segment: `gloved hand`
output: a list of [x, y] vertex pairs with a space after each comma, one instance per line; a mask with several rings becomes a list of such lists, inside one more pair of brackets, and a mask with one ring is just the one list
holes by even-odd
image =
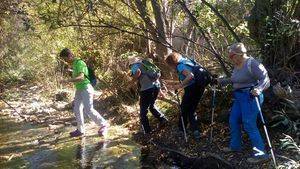
[[261, 93], [261, 91], [259, 89], [255, 88], [252, 90], [251, 91], [251, 95], [256, 97], [260, 95]]
[[217, 78], [212, 78], [211, 83], [209, 84], [214, 85], [218, 85], [218, 81]]
[[214, 74], [213, 73], [212, 78], [210, 84], [211, 85], [218, 85], [218, 79], [217, 81], [218, 76]]

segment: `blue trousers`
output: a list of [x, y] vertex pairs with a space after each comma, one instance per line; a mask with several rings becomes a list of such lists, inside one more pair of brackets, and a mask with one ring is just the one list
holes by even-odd
[[165, 119], [164, 114], [163, 114], [159, 111], [155, 105], [155, 102], [156, 100], [160, 89], [156, 87], [154, 87], [140, 92], [140, 103], [139, 101], [140, 107], [140, 119], [144, 132], [147, 133], [151, 132], [151, 129], [147, 115], [149, 109], [153, 116], [159, 120], [160, 121], [164, 120]]
[[[251, 141], [253, 148], [259, 149], [258, 150], [262, 153], [258, 153], [258, 151], [254, 151], [254, 156], [259, 155], [264, 155], [265, 151], [265, 148], [263, 140], [257, 127], [257, 118], [259, 115], [259, 110], [256, 103], [255, 98], [253, 98], [249, 92], [250, 91], [235, 91], [234, 94], [234, 102], [232, 107], [229, 121], [230, 127], [230, 134], [231, 138], [230, 143], [230, 148], [233, 150], [241, 150], [241, 146], [242, 142], [241, 137], [241, 126], [245, 130], [249, 137]], [[263, 96], [262, 93], [259, 97], [258, 96], [259, 100], [261, 106], [263, 102]]]

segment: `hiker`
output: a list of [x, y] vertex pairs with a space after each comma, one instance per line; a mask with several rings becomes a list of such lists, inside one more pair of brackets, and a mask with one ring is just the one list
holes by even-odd
[[77, 129], [70, 133], [71, 137], [77, 137], [85, 134], [84, 125], [84, 119], [83, 112], [91, 118], [96, 124], [100, 126], [98, 133], [101, 137], [106, 130], [109, 125], [107, 121], [94, 109], [93, 104], [93, 96], [94, 90], [89, 79], [88, 70], [86, 63], [82, 60], [78, 58], [75, 58], [73, 54], [70, 49], [66, 48], [60, 52], [60, 57], [69, 64], [72, 64], [73, 73], [72, 74], [72, 78], [66, 79], [61, 81], [61, 83], [70, 83], [70, 82], [74, 83], [76, 89], [74, 101], [74, 105], [73, 110], [75, 113], [77, 124]]
[[256, 124], [257, 118], [259, 114], [259, 110], [254, 97], [258, 97], [260, 105], [263, 103], [264, 98], [262, 92], [270, 86], [270, 82], [267, 71], [263, 65], [251, 57], [247, 56], [247, 51], [243, 43], [235, 43], [228, 48], [229, 52], [229, 60], [233, 63], [234, 67], [232, 75], [230, 78], [219, 78], [218, 81], [221, 85], [223, 85], [231, 83], [233, 85], [234, 93], [233, 91], [234, 100], [230, 115], [229, 121], [230, 129], [230, 146], [223, 149], [226, 152], [238, 152], [242, 150], [241, 125], [248, 135], [251, 141], [254, 152], [252, 156], [246, 160], [251, 163], [255, 163], [259, 162], [268, 158], [268, 156], [265, 152], [265, 148], [264, 143]]
[[161, 92], [160, 87], [159, 76], [161, 75], [157, 75], [157, 77], [153, 77], [147, 72], [146, 67], [151, 61], [144, 59], [144, 60], [138, 57], [131, 57], [129, 59], [130, 75], [133, 79], [138, 81], [140, 100], [139, 99], [140, 111], [140, 120], [144, 134], [148, 134], [152, 131], [149, 122], [147, 115], [149, 109], [153, 116], [159, 120], [160, 126], [162, 126], [168, 122], [167, 118], [165, 117], [163, 113], [161, 113], [155, 105], [155, 102], [157, 98], [159, 93]]
[[[205, 87], [210, 81], [203, 76], [206, 74], [199, 74], [200, 81], [196, 80], [195, 76], [193, 72], [193, 67], [198, 65], [193, 61], [185, 57], [178, 53], [174, 52], [167, 56], [165, 60], [168, 65], [176, 70], [179, 78], [180, 83], [176, 82], [173, 88], [177, 91], [184, 88], [184, 93], [181, 104], [180, 103], [181, 112], [183, 119], [184, 127], [182, 124], [181, 118], [180, 116], [178, 126], [180, 131], [184, 131], [186, 126], [189, 121], [190, 128], [193, 132], [193, 135], [196, 141], [200, 139], [200, 133], [199, 128], [197, 122], [197, 118], [196, 109], [205, 89]], [[206, 70], [200, 68], [199, 71], [205, 72]]]

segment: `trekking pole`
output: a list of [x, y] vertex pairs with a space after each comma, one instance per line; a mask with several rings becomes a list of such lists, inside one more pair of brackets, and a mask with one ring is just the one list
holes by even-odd
[[213, 92], [212, 99], [212, 108], [211, 123], [210, 137], [209, 141], [211, 145], [213, 138], [213, 127], [214, 119], [215, 105], [215, 99], [216, 91], [216, 87], [214, 84], [212, 87]]
[[177, 100], [178, 103], [177, 103], [180, 113], [181, 122], [184, 134], [185, 141], [188, 142], [187, 137], [185, 126], [182, 114], [182, 111], [180, 105], [180, 101], [178, 93], [179, 93], [178, 90], [175, 90], [175, 92]]
[[268, 133], [264, 119], [264, 117], [263, 117], [259, 101], [258, 102], [258, 97], [255, 97], [256, 103], [259, 110], [260, 115], [262, 123], [263, 123], [263, 126], [267, 140], [268, 144], [270, 148], [272, 159], [275, 167], [276, 169], [277, 165], [275, 157], [271, 143], [269, 137]]
[[[146, 133], [146, 132], [142, 123], [141, 122], [141, 126], [144, 136]], [[135, 109], [138, 110], [138, 108], [136, 104], [135, 105]]]

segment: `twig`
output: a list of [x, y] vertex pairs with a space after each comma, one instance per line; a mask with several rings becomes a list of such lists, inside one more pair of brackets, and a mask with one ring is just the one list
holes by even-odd
[[157, 98], [160, 100], [166, 102], [170, 104], [178, 104], [177, 101], [171, 99], [165, 98]]
[[291, 161], [294, 163], [296, 163], [296, 161], [287, 157], [280, 155], [275, 155], [278, 157]]
[[14, 157], [14, 154], [13, 154], [6, 160], [9, 161]]
[[10, 104], [1, 97], [0, 98], [4, 103], [5, 103], [12, 109], [21, 117], [24, 117], [20, 114], [22, 113], [20, 113], [12, 106], [10, 105], [12, 104]]

